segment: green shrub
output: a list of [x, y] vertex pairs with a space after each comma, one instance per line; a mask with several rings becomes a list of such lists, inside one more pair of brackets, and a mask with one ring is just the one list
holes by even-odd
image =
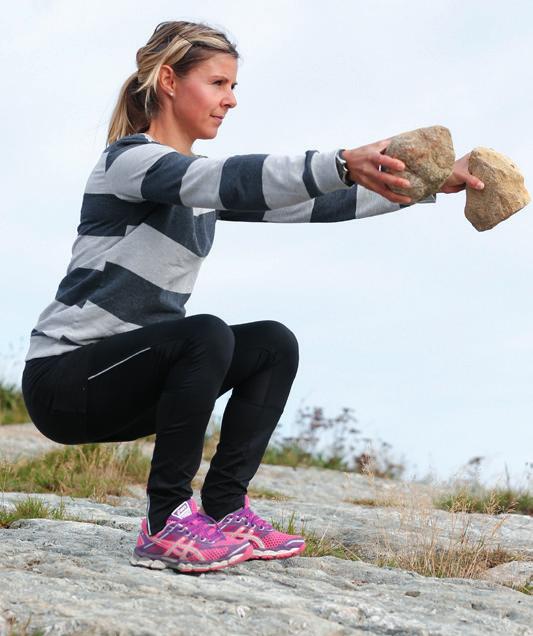
[[30, 422], [31, 420], [26, 408], [21, 390], [14, 384], [7, 383], [5, 380], [0, 380], [0, 425], [7, 424]]

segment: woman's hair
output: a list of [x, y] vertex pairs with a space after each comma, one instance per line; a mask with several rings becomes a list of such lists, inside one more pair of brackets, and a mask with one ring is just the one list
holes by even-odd
[[184, 77], [197, 65], [218, 53], [227, 53], [238, 59], [239, 55], [234, 44], [221, 32], [214, 29], [205, 24], [182, 21], [167, 21], [159, 24], [145, 46], [141, 47], [136, 54], [137, 70], [123, 84], [109, 125], [107, 143], [109, 145], [124, 136], [147, 130], [153, 117], [159, 112], [160, 104], [157, 91], [158, 87], [159, 72], [162, 65], [170, 65], [178, 77]]

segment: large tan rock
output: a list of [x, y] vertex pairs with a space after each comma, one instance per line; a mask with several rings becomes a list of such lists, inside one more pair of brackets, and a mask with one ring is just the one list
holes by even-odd
[[408, 179], [412, 187], [408, 189], [394, 186], [388, 186], [392, 191], [411, 197], [413, 203], [437, 192], [441, 186], [452, 173], [455, 161], [455, 154], [451, 135], [449, 129], [443, 126], [436, 125], [403, 133], [394, 137], [386, 149], [385, 154], [400, 159], [407, 168], [403, 171], [396, 171], [383, 167], [383, 171]]
[[485, 183], [485, 187], [482, 191], [466, 186], [466, 197], [465, 216], [479, 232], [490, 229], [527, 205], [532, 200], [524, 184], [524, 177], [511, 159], [491, 148], [477, 147], [470, 152], [468, 171]]

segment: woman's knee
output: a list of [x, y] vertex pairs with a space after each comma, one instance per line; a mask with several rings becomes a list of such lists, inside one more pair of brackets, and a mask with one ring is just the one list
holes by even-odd
[[290, 329], [280, 322], [273, 320], [262, 321], [263, 325], [270, 342], [272, 343], [279, 355], [291, 360], [297, 364], [299, 360], [299, 346], [298, 341], [295, 335]]

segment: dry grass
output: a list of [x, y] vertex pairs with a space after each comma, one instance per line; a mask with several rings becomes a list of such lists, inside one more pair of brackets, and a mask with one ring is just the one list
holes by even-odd
[[344, 500], [345, 503], [356, 505], [374, 507], [397, 507], [402, 504], [395, 499], [375, 498], [353, 498]]
[[452, 512], [459, 510], [468, 513], [485, 513], [490, 514], [515, 513], [533, 516], [533, 495], [526, 491], [514, 491], [509, 488], [502, 489], [498, 488], [472, 491], [462, 487], [452, 494], [438, 497], [434, 500], [435, 507]]
[[[481, 530], [473, 528], [471, 505], [461, 506], [461, 497], [456, 497], [447, 514], [436, 509], [432, 503], [440, 497], [429, 488], [427, 492], [422, 491], [417, 484], [405, 482], [402, 489], [398, 488], [384, 495], [382, 483], [376, 483], [375, 475], [367, 471], [368, 485], [376, 491], [376, 497], [353, 499], [349, 503], [371, 506], [375, 509], [375, 548], [373, 558], [362, 558], [379, 567], [393, 567], [415, 572], [427, 577], [477, 579], [487, 570], [503, 563], [519, 560], [529, 560], [530, 557], [501, 548], [497, 540], [499, 531], [509, 517], [505, 515], [496, 516], [502, 503], [496, 495], [486, 498], [483, 511], [487, 516], [487, 522]], [[287, 523], [274, 524], [279, 530], [303, 535], [308, 545], [302, 556], [322, 556], [329, 555], [352, 560], [362, 560], [361, 555], [356, 546], [346, 545], [327, 536], [327, 528], [320, 534], [307, 531], [303, 523], [299, 529], [294, 524], [294, 512]], [[396, 521], [392, 520], [390, 510], [383, 518], [378, 509], [395, 507]], [[513, 589], [531, 595], [531, 585], [513, 587]], [[435, 491], [442, 487], [435, 484]]]
[[[526, 515], [533, 515], [533, 496], [527, 492], [517, 492], [510, 489], [493, 489], [470, 491], [462, 487], [453, 493], [444, 495], [435, 495], [432, 500], [432, 507], [450, 512], [492, 514], [492, 515], [516, 513]], [[407, 505], [406, 500], [395, 496], [386, 497], [381, 494], [377, 497], [345, 499], [344, 502], [356, 505], [376, 507], [403, 507]]]
[[77, 497], [90, 498], [98, 502], [111, 503], [107, 496], [123, 496], [128, 494], [127, 489], [128, 484], [147, 483], [150, 466], [150, 460], [142, 453], [139, 443], [120, 443], [88, 444], [69, 446], [51, 451], [40, 457], [20, 460], [14, 463], [4, 462], [0, 467], [0, 490], [7, 491], [42, 493], [52, 493]]
[[[478, 578], [485, 570], [506, 562], [525, 559], [525, 556], [502, 549], [498, 542], [499, 531], [508, 519], [507, 515], [496, 516], [501, 511], [499, 498], [494, 494], [486, 498], [482, 511], [487, 517], [487, 522], [481, 531], [473, 528], [470, 500], [451, 495], [447, 499], [453, 503], [445, 514], [436, 509], [434, 503], [442, 498], [440, 494], [420, 492], [416, 485], [405, 482], [406, 490], [397, 489], [387, 500], [387, 505], [396, 507], [397, 513], [397, 530], [390, 530], [391, 517], [389, 512], [385, 521], [381, 522], [379, 511], [376, 507], [377, 548], [374, 563], [379, 566], [390, 566], [413, 571], [425, 576], [438, 577]], [[369, 484], [379, 491], [373, 473], [367, 473]], [[395, 540], [398, 534], [402, 537], [402, 541]], [[441, 488], [435, 484], [435, 491]]]
[[2, 612], [2, 615], [6, 622], [6, 632], [1, 632], [2, 636], [43, 636], [48, 632], [45, 630], [31, 627], [32, 613], [30, 609], [28, 618], [23, 621], [17, 618], [13, 611], [7, 609]]
[[287, 496], [282, 493], [268, 489], [249, 487], [248, 490], [248, 494], [251, 498], [260, 499], [264, 499], [276, 501], [288, 501], [295, 498]]

